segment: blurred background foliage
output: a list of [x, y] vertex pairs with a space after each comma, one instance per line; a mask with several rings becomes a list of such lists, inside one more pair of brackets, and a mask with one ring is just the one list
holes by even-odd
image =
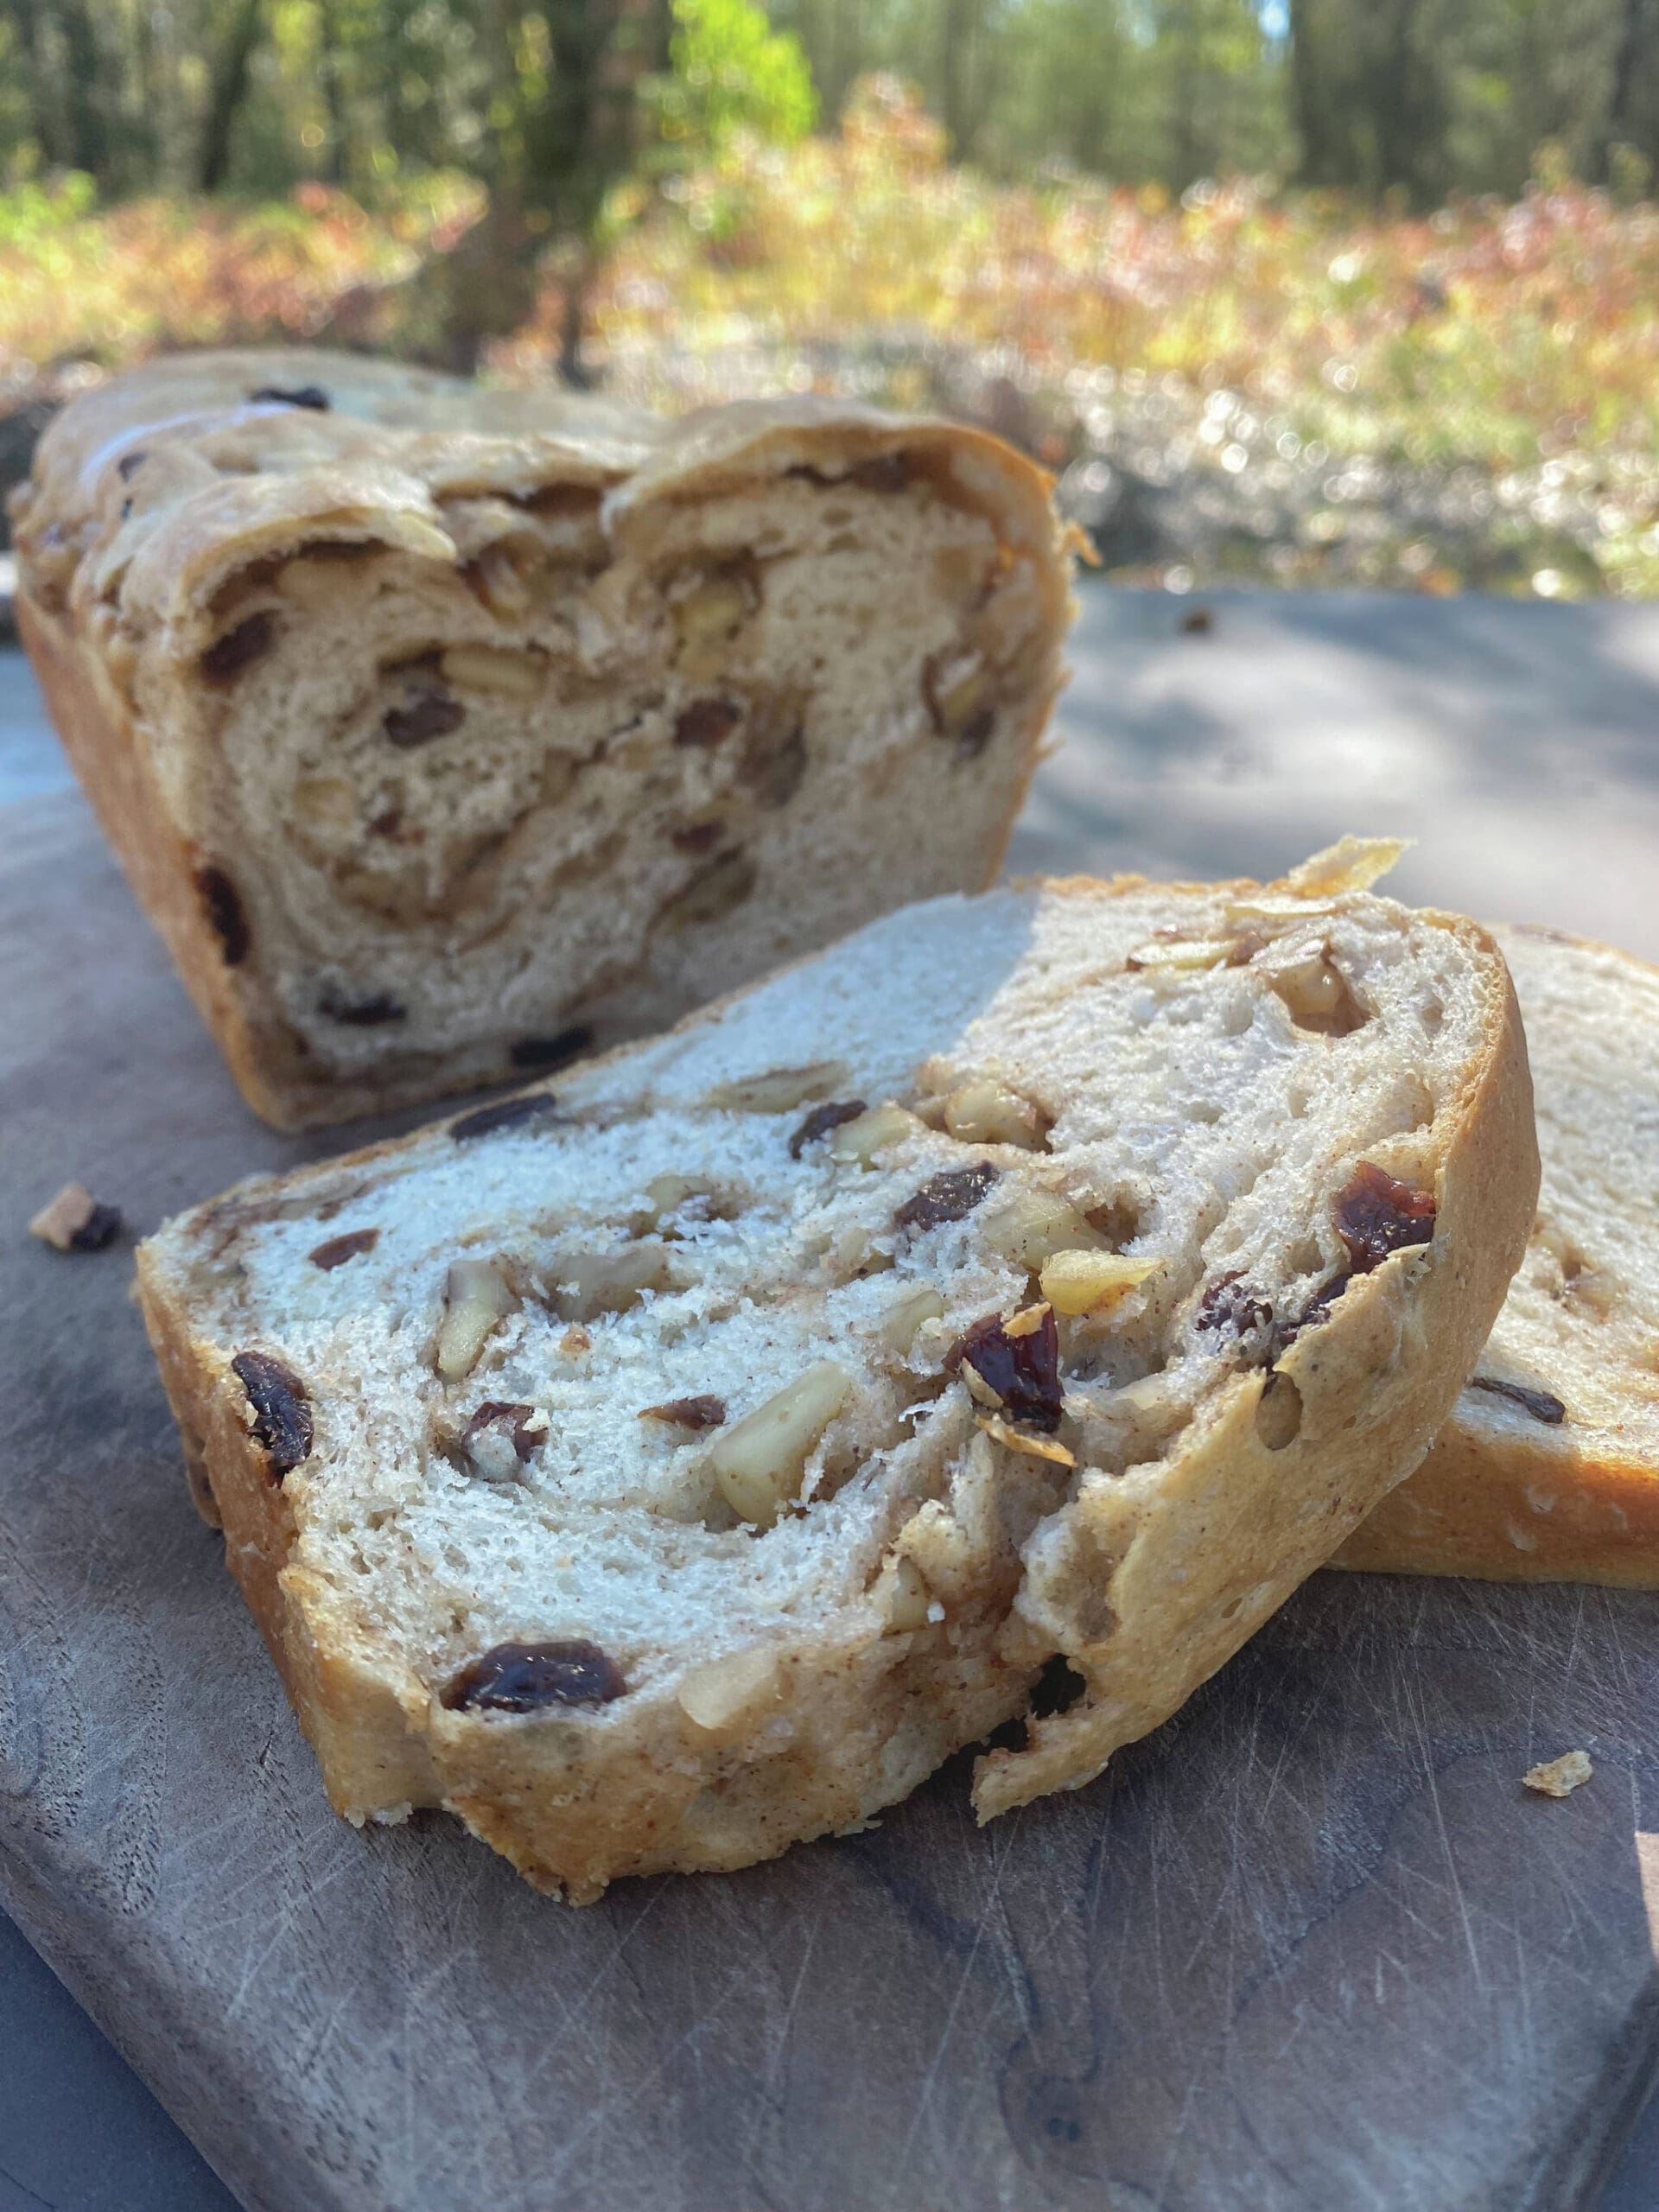
[[0, 403], [25, 429], [65, 392], [143, 353], [179, 345], [289, 338], [383, 348], [518, 381], [555, 375], [676, 407], [765, 387], [836, 389], [987, 419], [1051, 463], [1113, 573], [1182, 585], [1220, 576], [1573, 594], [1659, 589], [1659, 0], [0, 0]]

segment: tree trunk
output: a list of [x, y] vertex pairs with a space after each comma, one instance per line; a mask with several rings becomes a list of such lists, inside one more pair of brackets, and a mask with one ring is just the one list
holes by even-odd
[[1291, 105], [1300, 145], [1299, 174], [1303, 183], [1328, 188], [1354, 182], [1344, 161], [1319, 24], [1317, 0], [1289, 0]]
[[207, 194], [221, 189], [229, 174], [233, 127], [248, 88], [251, 60], [263, 32], [262, 0], [243, 0], [213, 71], [198, 168], [198, 188]]

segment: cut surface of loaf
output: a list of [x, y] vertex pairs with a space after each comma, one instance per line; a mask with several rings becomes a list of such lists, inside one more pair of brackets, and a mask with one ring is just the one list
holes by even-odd
[[963, 1745], [1022, 1714], [1047, 1663], [1068, 1662], [1076, 1698], [978, 1766], [981, 1816], [1088, 1779], [1217, 1669], [1412, 1464], [1448, 1412], [1523, 1248], [1537, 1176], [1524, 1054], [1504, 967], [1477, 927], [1339, 887], [1363, 868], [1313, 870], [1274, 888], [1058, 882], [910, 908], [682, 1025], [515, 1098], [328, 1166], [252, 1182], [171, 1224], [140, 1251], [143, 1308], [188, 1449], [341, 1811], [359, 1821], [443, 1803], [541, 1885], [582, 1900], [623, 1872], [736, 1866], [869, 1818]]
[[1541, 928], [1507, 927], [1494, 931], [1511, 969], [1529, 1046], [1543, 1172], [1539, 1207], [1528, 1250], [1471, 1382], [1424, 1465], [1351, 1540], [1338, 1563], [1385, 1571], [1659, 1586], [1659, 969], [1617, 950]]
[[581, 1049], [652, 1027], [909, 897], [985, 886], [995, 874], [1056, 688], [1069, 599], [1065, 552], [1041, 471], [984, 433], [806, 398], [721, 408], [672, 424], [603, 403], [547, 393], [493, 393], [418, 371], [317, 352], [189, 355], [147, 365], [73, 403], [50, 425], [15, 509], [22, 628], [71, 760], [251, 1103], [281, 1127], [341, 1118], [555, 1065]]

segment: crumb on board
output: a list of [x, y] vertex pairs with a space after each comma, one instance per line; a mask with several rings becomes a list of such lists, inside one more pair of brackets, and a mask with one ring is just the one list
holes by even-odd
[[1564, 1798], [1591, 1779], [1593, 1770], [1591, 1760], [1583, 1750], [1568, 1751], [1552, 1760], [1535, 1765], [1522, 1777], [1525, 1787], [1551, 1797]]
[[81, 1183], [73, 1181], [65, 1185], [54, 1197], [29, 1219], [29, 1234], [63, 1252], [99, 1250], [108, 1245], [120, 1232], [123, 1224], [119, 1209], [97, 1201]]

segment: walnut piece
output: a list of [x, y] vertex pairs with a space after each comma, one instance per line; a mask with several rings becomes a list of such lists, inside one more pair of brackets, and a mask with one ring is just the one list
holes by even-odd
[[1043, 1297], [1059, 1313], [1074, 1316], [1109, 1308], [1154, 1273], [1160, 1263], [1156, 1258], [1135, 1258], [1089, 1249], [1063, 1249], [1052, 1255], [1042, 1266], [1039, 1281]]
[[1523, 1785], [1535, 1792], [1559, 1799], [1566, 1797], [1591, 1779], [1594, 1770], [1591, 1761], [1585, 1751], [1574, 1749], [1558, 1756], [1555, 1759], [1534, 1765], [1522, 1777]]
[[518, 1302], [495, 1266], [486, 1260], [468, 1259], [455, 1262], [449, 1267], [444, 1294], [444, 1309], [434, 1355], [435, 1371], [445, 1382], [459, 1381], [473, 1370], [491, 1333], [505, 1317], [515, 1310]]
[[734, 1426], [712, 1449], [709, 1460], [721, 1494], [741, 1518], [762, 1529], [772, 1527], [784, 1504], [798, 1495], [806, 1459], [841, 1408], [851, 1388], [850, 1377], [835, 1362], [823, 1361], [811, 1365]]

